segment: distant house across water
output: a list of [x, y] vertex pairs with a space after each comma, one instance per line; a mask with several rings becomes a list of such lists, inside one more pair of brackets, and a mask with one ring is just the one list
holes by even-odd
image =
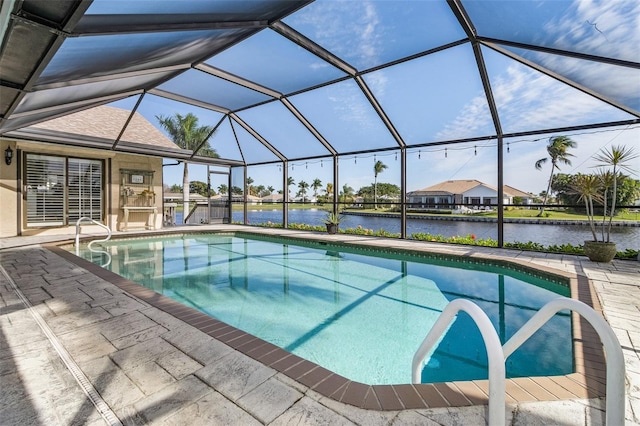
[[[446, 209], [455, 210], [463, 207], [474, 209], [494, 208], [498, 203], [498, 193], [497, 188], [477, 180], [449, 180], [421, 189], [407, 193], [407, 201], [410, 209]], [[516, 197], [519, 204], [529, 205], [533, 203], [533, 195], [504, 184], [504, 204], [513, 204]]]

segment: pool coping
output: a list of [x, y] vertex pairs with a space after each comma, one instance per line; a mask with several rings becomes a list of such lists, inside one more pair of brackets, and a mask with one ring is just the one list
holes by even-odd
[[[488, 404], [489, 380], [456, 381], [426, 384], [370, 385], [350, 380], [252, 335], [182, 304], [77, 256], [61, 247], [71, 241], [62, 241], [44, 245], [44, 247], [149, 304], [171, 315], [234, 349], [304, 385], [324, 396], [339, 402], [365, 409], [386, 411], [443, 407], [459, 407]], [[548, 401], [605, 397], [606, 364], [602, 345], [597, 334], [588, 322], [572, 311], [574, 373], [561, 376], [530, 377], [507, 379], [505, 383], [507, 405], [529, 401]], [[506, 259], [482, 253], [459, 254], [441, 252], [430, 246], [422, 250], [393, 247], [394, 252], [440, 254], [450, 257], [466, 257], [513, 265], [568, 279], [571, 297], [585, 303], [602, 315], [602, 309], [592, 284], [585, 275], [560, 270], [516, 259]], [[243, 229], [236, 231], [205, 231], [205, 233], [238, 234], [278, 237], [302, 241], [322, 241], [332, 244], [376, 250], [386, 247], [371, 247], [372, 238], [348, 242], [331, 239], [322, 234], [293, 235], [286, 233], [261, 233]], [[158, 237], [173, 234], [199, 234], [203, 231], [168, 231], [161, 234], [140, 233], [120, 235], [116, 238]]]

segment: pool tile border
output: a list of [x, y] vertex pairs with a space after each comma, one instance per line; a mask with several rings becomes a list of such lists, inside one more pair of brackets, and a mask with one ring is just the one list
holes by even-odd
[[[59, 247], [69, 242], [44, 245], [51, 251], [149, 304], [177, 318], [249, 357], [277, 371], [328, 398], [364, 409], [377, 410], [393, 410], [484, 405], [488, 403], [488, 380], [448, 382], [428, 384], [368, 385], [350, 380], [254, 336], [178, 302], [168, 298], [79, 257]], [[552, 376], [506, 379], [506, 403], [584, 398], [599, 398], [605, 396], [606, 366], [603, 349], [597, 334], [590, 325], [576, 313], [572, 313], [574, 356], [575, 372], [564, 376]], [[517, 266], [568, 279], [572, 298], [582, 301], [602, 314], [602, 310], [594, 289], [586, 276], [530, 263], [522, 260], [472, 253], [468, 257]], [[349, 242], [346, 246], [360, 247], [357, 242]], [[397, 250], [418, 253], [418, 249], [403, 250]], [[446, 256], [461, 256], [456, 254], [440, 253]], [[297, 239], [284, 234], [284, 238]], [[432, 253], [431, 249], [424, 253]]]

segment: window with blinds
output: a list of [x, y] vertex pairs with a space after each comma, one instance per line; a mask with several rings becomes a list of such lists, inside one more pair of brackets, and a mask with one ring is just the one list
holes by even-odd
[[27, 227], [59, 226], [74, 222], [79, 218], [85, 216], [101, 222], [103, 215], [103, 166], [102, 161], [70, 158], [26, 153], [25, 179]]
[[102, 190], [103, 184], [102, 162], [98, 160], [74, 159], [68, 159], [68, 218], [70, 223], [73, 223], [81, 217], [87, 217], [102, 222], [103, 202]]
[[27, 154], [26, 159], [27, 226], [35, 227], [48, 226], [58, 226], [64, 224], [65, 184], [65, 159], [61, 157], [31, 154]]

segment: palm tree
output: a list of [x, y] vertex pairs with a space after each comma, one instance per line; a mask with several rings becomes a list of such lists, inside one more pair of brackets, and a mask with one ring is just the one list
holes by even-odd
[[247, 193], [250, 195], [256, 195], [254, 194], [253, 194], [253, 190], [252, 183], [254, 183], [254, 181], [251, 177], [247, 177], [246, 181], [247, 187]]
[[555, 169], [560, 170], [558, 163], [562, 163], [567, 165], [571, 165], [569, 158], [575, 155], [568, 153], [568, 149], [577, 147], [577, 143], [568, 137], [564, 136], [558, 136], [549, 139], [549, 143], [546, 149], [549, 155], [549, 158], [545, 157], [536, 161], [535, 166], [536, 169], [541, 170], [543, 165], [550, 159], [552, 166], [548, 185], [540, 211], [537, 216], [540, 217], [543, 215], [545, 206], [549, 196], [553, 180], [553, 176]]
[[[198, 117], [190, 112], [184, 116], [176, 112], [173, 116], [155, 116], [161, 127], [167, 132], [174, 143], [181, 148], [193, 151], [195, 152], [210, 134], [212, 130], [212, 126], [198, 126]], [[189, 214], [189, 181], [188, 164], [185, 160], [183, 174], [183, 222]], [[217, 153], [205, 143], [199, 151], [205, 150], [207, 155], [213, 157], [218, 157]]]
[[322, 183], [320, 179], [316, 177], [311, 185], [311, 186], [314, 192], [314, 198], [318, 199], [317, 198], [317, 193], [318, 189], [322, 187]]
[[333, 183], [327, 183], [325, 191], [327, 195], [327, 196], [331, 196], [333, 193], [333, 187], [334, 189]]
[[599, 194], [601, 187], [601, 183], [597, 175], [590, 175], [576, 174], [574, 181], [574, 186], [576, 190], [580, 195], [579, 201], [584, 201], [585, 205], [586, 214], [589, 220], [590, 227], [594, 241], [598, 241], [594, 217], [594, 199], [600, 202]]
[[298, 193], [299, 194], [302, 196], [302, 201], [304, 205], [305, 200], [306, 192], [309, 187], [309, 184], [304, 181], [300, 181], [298, 184], [298, 186], [300, 189]]
[[226, 184], [222, 184], [218, 186], [218, 192], [221, 194], [227, 194], [228, 192], [228, 186]]
[[342, 190], [342, 202], [346, 204], [347, 202], [352, 201], [352, 200], [354, 193], [354, 189], [347, 184], [344, 184]]
[[267, 189], [269, 191], [269, 195], [273, 194], [273, 193], [275, 189], [273, 186], [268, 186]]
[[383, 163], [379, 160], [375, 162], [374, 167], [374, 209], [377, 210], [377, 180], [378, 174], [382, 173], [384, 170], [388, 168], [388, 166]]
[[[608, 150], [602, 148], [598, 154], [593, 157], [598, 163], [595, 167], [604, 166], [614, 166], [610, 174], [612, 182], [612, 201], [609, 215], [609, 219], [607, 231], [607, 242], [609, 242], [610, 231], [614, 213], [615, 213], [617, 193], [617, 187], [618, 175], [621, 169], [633, 174], [633, 168], [627, 163], [632, 160], [638, 158], [638, 155], [634, 153], [634, 149], [623, 146], [618, 146], [614, 145]], [[605, 208], [604, 214], [606, 217], [606, 191], [604, 196]]]
[[290, 193], [290, 191], [289, 187], [295, 184], [295, 180], [291, 177], [289, 176], [287, 179], [287, 185], [288, 193]]

